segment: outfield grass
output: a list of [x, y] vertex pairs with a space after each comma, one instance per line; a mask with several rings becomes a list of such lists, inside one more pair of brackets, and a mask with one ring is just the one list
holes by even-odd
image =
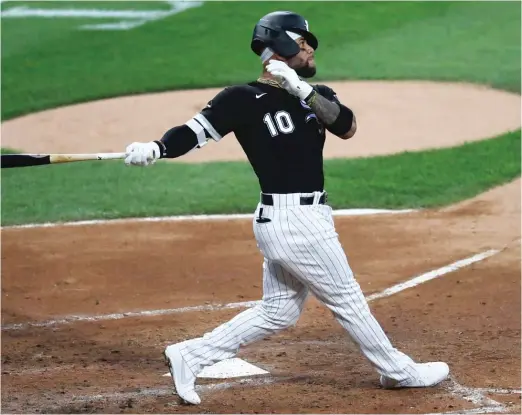
[[[208, 163], [197, 165], [174, 163], [161, 161], [147, 168], [125, 166], [122, 161], [92, 162], [4, 170], [2, 180], [2, 225], [36, 222], [107, 218], [238, 212], [253, 212], [259, 196], [258, 183], [249, 165], [244, 162], [222, 163]], [[326, 188], [330, 195], [329, 203], [335, 208], [359, 207], [390, 208], [415, 208], [439, 206], [468, 198], [520, 175], [520, 130], [498, 138], [470, 143], [457, 148], [398, 154], [392, 156], [342, 160], [330, 160], [325, 162]]]
[[[311, 28], [321, 40], [317, 56], [319, 71], [316, 80], [337, 79], [433, 79], [476, 82], [520, 92], [520, 2], [359, 2], [207, 2], [202, 6], [129, 31], [93, 32], [77, 30], [78, 25], [94, 22], [86, 19], [2, 19], [2, 119], [6, 119], [30, 112], [86, 100], [125, 94], [172, 89], [227, 85], [252, 80], [259, 73], [259, 59], [250, 51], [249, 44], [254, 23], [264, 14], [275, 9], [295, 10], [309, 18]], [[27, 4], [31, 7], [77, 7], [153, 9], [166, 8], [165, 4], [154, 2], [111, 2], [110, 7], [101, 2], [16, 2], [16, 6]]]
[[[294, 10], [306, 16], [321, 42], [317, 57], [319, 71], [315, 81], [334, 79], [425, 79], [475, 82], [520, 93], [520, 2], [359, 2], [207, 2], [202, 6], [129, 31], [95, 32], [77, 30], [80, 25], [104, 22], [87, 19], [2, 19], [2, 119], [72, 103], [119, 95], [164, 90], [228, 85], [252, 80], [259, 72], [259, 59], [248, 49], [253, 26], [259, 17], [275, 9]], [[124, 166], [122, 162], [96, 162], [18, 169], [3, 169], [2, 174], [2, 225], [67, 220], [204, 213], [251, 212], [257, 202], [259, 187], [250, 166], [243, 162], [193, 165], [162, 162], [145, 169]], [[520, 130], [497, 139], [473, 143], [458, 148], [364, 159], [326, 161], [326, 185], [334, 208], [360, 207], [407, 208], [437, 206], [459, 201], [520, 175], [520, 134]], [[161, 2], [25, 2], [2, 3], [2, 9], [23, 6], [46, 8], [165, 9], [169, 6]]]

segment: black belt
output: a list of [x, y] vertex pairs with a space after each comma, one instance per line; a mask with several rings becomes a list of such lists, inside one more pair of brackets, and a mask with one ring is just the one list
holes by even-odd
[[[272, 206], [273, 204], [273, 198], [271, 194], [261, 194], [261, 202], [262, 204]], [[304, 196], [300, 197], [300, 205], [312, 205], [314, 201], [314, 196]], [[327, 200], [327, 194], [323, 193], [319, 199], [318, 203], [321, 204], [325, 204]]]

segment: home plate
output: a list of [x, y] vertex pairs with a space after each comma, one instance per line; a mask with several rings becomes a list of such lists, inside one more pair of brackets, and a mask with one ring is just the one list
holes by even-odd
[[[222, 379], [238, 377], [250, 376], [268, 374], [268, 372], [239, 358], [234, 358], [221, 361], [211, 366], [206, 367], [198, 374], [197, 378], [205, 378]], [[161, 376], [167, 377], [171, 377], [170, 372]]]

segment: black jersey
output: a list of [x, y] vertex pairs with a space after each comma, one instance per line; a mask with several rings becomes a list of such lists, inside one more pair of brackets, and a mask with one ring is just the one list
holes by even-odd
[[[216, 95], [201, 112], [197, 114], [191, 122], [197, 121], [204, 129], [206, 138], [212, 138], [217, 141], [232, 131], [242, 147], [258, 178], [263, 193], [306, 193], [324, 190], [323, 157], [323, 150], [325, 139], [325, 128], [310, 107], [298, 98], [285, 91], [287, 90], [255, 81], [248, 84], [228, 87]], [[335, 92], [327, 86], [315, 84], [314, 88], [325, 98], [338, 102]]]

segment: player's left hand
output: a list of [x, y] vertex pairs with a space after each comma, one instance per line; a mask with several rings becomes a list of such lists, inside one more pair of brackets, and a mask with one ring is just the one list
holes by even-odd
[[270, 60], [266, 68], [269, 73], [281, 79], [282, 85], [287, 91], [303, 100], [312, 92], [313, 88], [306, 82], [301, 80], [294, 69], [291, 68], [284, 62], [276, 60]]

